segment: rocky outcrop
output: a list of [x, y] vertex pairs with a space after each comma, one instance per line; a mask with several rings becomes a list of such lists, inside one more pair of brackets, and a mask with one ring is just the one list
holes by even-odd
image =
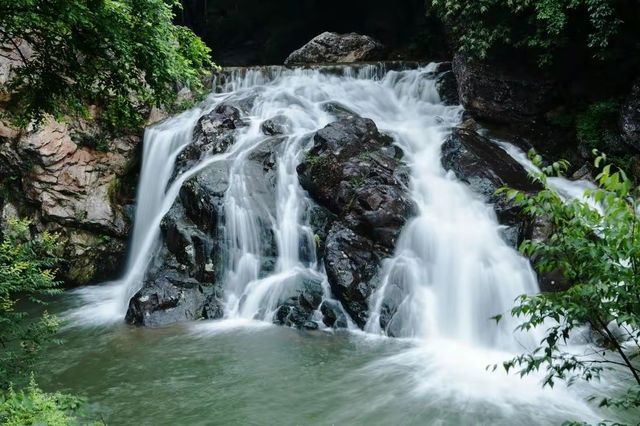
[[372, 120], [356, 117], [339, 119], [317, 132], [314, 137], [314, 145], [298, 169], [301, 184], [321, 207], [329, 211], [321, 220], [311, 222], [324, 225], [315, 228], [317, 233], [326, 235], [320, 247], [332, 292], [357, 324], [363, 328], [368, 316], [368, 299], [378, 286], [377, 275], [381, 261], [390, 255], [403, 226], [416, 208], [407, 192], [408, 170], [402, 161], [402, 153], [393, 143], [391, 138], [380, 133]]
[[324, 32], [314, 38], [302, 47], [289, 55], [284, 62], [286, 65], [307, 64], [334, 63], [349, 63], [365, 61], [372, 61], [382, 59], [383, 47], [379, 42], [372, 38], [367, 36], [354, 33], [344, 34], [340, 34], [329, 32]]
[[640, 80], [637, 80], [633, 86], [630, 94], [624, 103], [620, 114], [619, 123], [620, 132], [624, 141], [636, 150], [640, 152]]
[[457, 80], [459, 97], [462, 104], [469, 113], [476, 118], [502, 123], [525, 122], [539, 118], [552, 108], [554, 102], [557, 88], [555, 83], [551, 80], [522, 71], [507, 70], [503, 67], [488, 63], [471, 60], [467, 55], [457, 53], [453, 61], [453, 70]]
[[93, 123], [75, 119], [65, 123], [48, 119], [40, 127], [19, 131], [4, 123], [0, 123], [0, 174], [6, 196], [3, 202], [4, 208], [14, 211], [17, 216], [29, 218], [38, 232], [49, 231], [59, 233], [64, 250], [63, 256], [66, 261], [61, 270], [64, 279], [70, 285], [86, 284], [94, 280], [113, 276], [119, 269], [124, 252], [130, 225], [125, 206], [132, 201], [137, 170], [139, 136], [133, 135], [114, 138], [106, 135]]
[[188, 169], [200, 161], [204, 157], [225, 152], [232, 144], [234, 140], [234, 130], [244, 125], [240, 117], [240, 111], [233, 106], [226, 104], [222, 104], [217, 106], [214, 110], [204, 115], [198, 120], [193, 133], [193, 141], [181, 152], [176, 161], [176, 173], [178, 174]]
[[453, 172], [457, 178], [469, 185], [473, 191], [479, 194], [489, 203], [493, 205], [500, 223], [509, 227], [504, 235], [506, 240], [514, 246], [530, 235], [531, 229], [530, 219], [522, 214], [520, 208], [514, 205], [502, 194], [495, 194], [500, 187], [508, 187], [527, 192], [533, 192], [540, 189], [538, 185], [534, 184], [523, 167], [496, 144], [475, 132], [470, 124], [466, 122], [466, 126], [455, 128], [449, 138], [442, 146], [442, 164], [445, 169]]
[[[174, 323], [202, 319], [214, 319], [222, 317], [222, 289], [220, 285], [221, 253], [219, 244], [222, 239], [220, 227], [224, 195], [228, 187], [228, 164], [224, 161], [219, 161], [190, 178], [183, 184], [175, 202], [161, 223], [162, 247], [147, 272], [141, 289], [131, 299], [125, 321], [131, 324], [153, 327], [163, 326]], [[239, 110], [229, 105], [222, 104], [199, 119], [193, 131], [193, 141], [176, 159], [176, 174], [182, 173], [207, 156], [225, 152], [234, 142], [236, 129], [242, 125]], [[255, 168], [261, 171], [264, 166], [260, 165]], [[261, 173], [258, 180], [263, 181]]]

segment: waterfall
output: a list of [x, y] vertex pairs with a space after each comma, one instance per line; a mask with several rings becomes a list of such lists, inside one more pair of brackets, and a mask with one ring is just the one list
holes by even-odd
[[[436, 89], [434, 65], [416, 69], [388, 71], [382, 66], [371, 65], [337, 70], [268, 68], [230, 72], [219, 84], [218, 93], [213, 94], [199, 107], [146, 130], [137, 208], [126, 272], [119, 281], [79, 290], [84, 306], [71, 313], [87, 322], [121, 321], [131, 297], [140, 287], [145, 272], [159, 241], [159, 223], [174, 201], [183, 181], [215, 163], [226, 162], [229, 184], [224, 199], [222, 231], [225, 256], [224, 268], [226, 317], [270, 320], [279, 304], [302, 279], [321, 281], [327, 297], [331, 297], [323, 267], [317, 260], [313, 231], [308, 222], [309, 199], [298, 183], [296, 169], [310, 145], [313, 133], [337, 118], [327, 105], [337, 105], [344, 111], [371, 119], [401, 147], [411, 171], [410, 192], [419, 209], [417, 215], [405, 226], [392, 257], [383, 262], [381, 285], [370, 301], [371, 315], [365, 331], [380, 334], [379, 315], [391, 293], [400, 291], [403, 299], [391, 321], [396, 336], [420, 338], [450, 338], [476, 345], [509, 349], [520, 348], [527, 336], [514, 335], [515, 322], [507, 315], [517, 295], [537, 292], [536, 278], [527, 261], [501, 239], [499, 224], [491, 208], [440, 165], [440, 148], [451, 128], [460, 121], [461, 108], [442, 105]], [[190, 141], [198, 117], [224, 102], [237, 104], [252, 99], [244, 118], [248, 125], [236, 132], [236, 141], [227, 153], [211, 156], [171, 181], [176, 157]], [[247, 158], [269, 140], [260, 130], [261, 123], [276, 116], [287, 117], [281, 142], [269, 148], [276, 158], [275, 194], [260, 193], [258, 183], [252, 183]], [[498, 327], [489, 318], [499, 314], [506, 316]], [[267, 229], [274, 239], [264, 238]]]
[[[392, 319], [395, 335], [423, 339], [445, 337], [481, 345], [511, 349], [522, 346], [521, 336], [514, 336], [515, 323], [507, 316], [497, 328], [490, 318], [495, 315], [508, 313], [516, 296], [537, 292], [536, 279], [527, 262], [502, 240], [499, 225], [491, 208], [465, 186], [443, 170], [440, 161], [440, 147], [451, 129], [460, 120], [461, 108], [444, 106], [438, 96], [434, 75], [435, 65], [411, 70], [386, 71], [383, 66], [369, 65], [357, 68], [343, 67], [340, 73], [320, 69], [290, 70], [275, 67], [231, 72], [219, 84], [219, 93], [212, 94], [199, 109], [192, 110], [148, 129], [145, 136], [138, 202], [129, 258], [123, 278], [112, 283], [78, 290], [85, 304], [72, 314], [91, 322], [115, 321], [123, 318], [129, 298], [140, 288], [145, 271], [158, 243], [160, 222], [174, 201], [183, 182], [211, 164], [224, 161], [228, 167], [229, 184], [224, 200], [225, 293], [226, 317], [270, 320], [279, 303], [301, 279], [320, 280], [329, 298], [327, 280], [322, 267], [317, 261], [313, 231], [307, 222], [309, 199], [298, 183], [296, 168], [310, 145], [313, 133], [335, 119], [327, 105], [338, 105], [342, 110], [374, 120], [382, 131], [392, 136], [404, 153], [411, 170], [411, 194], [418, 207], [418, 214], [405, 226], [393, 257], [384, 262], [382, 273], [382, 285], [371, 299], [371, 316], [365, 330], [374, 333], [381, 333], [378, 317], [390, 292], [400, 290], [404, 298]], [[235, 143], [227, 153], [211, 157], [171, 181], [175, 158], [189, 142], [198, 118], [222, 102], [235, 103], [252, 98], [252, 105], [246, 113], [247, 126], [237, 132]], [[267, 140], [259, 128], [262, 122], [276, 116], [287, 117], [283, 141], [272, 148], [277, 158], [276, 194], [258, 194], [246, 171], [247, 157]], [[264, 265], [275, 249], [273, 268], [266, 270]], [[272, 231], [273, 241], [264, 238], [265, 228]]]
[[[67, 314], [73, 325], [93, 325], [123, 321], [130, 298], [140, 289], [160, 242], [160, 222], [174, 203], [184, 182], [209, 167], [219, 167], [227, 173], [227, 186], [218, 214], [222, 269], [218, 275], [224, 287], [224, 317], [233, 321], [208, 322], [220, 329], [272, 321], [278, 307], [307, 280], [321, 284], [325, 299], [332, 299], [329, 283], [316, 249], [316, 237], [310, 223], [311, 199], [300, 185], [296, 169], [313, 143], [313, 134], [344, 114], [371, 118], [382, 132], [390, 135], [401, 150], [410, 172], [409, 191], [418, 211], [404, 226], [392, 255], [384, 261], [379, 272], [380, 284], [369, 300], [369, 319], [365, 327], [365, 340], [389, 332], [418, 344], [400, 354], [370, 364], [362, 373], [374, 380], [386, 381], [400, 370], [410, 370], [413, 395], [431, 394], [457, 401], [485, 400], [506, 411], [513, 406], [544, 406], [569, 415], [578, 406], [582, 419], [593, 415], [588, 407], [563, 390], [540, 390], [537, 375], [525, 380], [507, 374], [486, 372], [487, 365], [502, 362], [538, 343], [536, 332], [515, 333], [517, 322], [509, 313], [517, 296], [539, 292], [536, 277], [527, 261], [503, 240], [498, 220], [491, 206], [441, 166], [441, 146], [462, 117], [462, 107], [443, 105], [436, 90], [435, 65], [410, 69], [387, 69], [381, 65], [308, 69], [267, 68], [234, 70], [215, 80], [216, 90], [198, 107], [149, 128], [145, 133], [135, 221], [125, 270], [120, 280], [75, 290], [81, 305]], [[225, 153], [208, 156], [188, 170], [176, 174], [175, 163], [181, 151], [191, 142], [198, 119], [225, 102], [240, 108], [245, 125], [235, 131], [235, 142]], [[267, 185], [252, 174], [250, 158], [258, 152], [274, 157], [273, 181]], [[566, 197], [577, 197], [590, 184], [553, 178], [549, 182]], [[501, 141], [495, 141], [530, 172], [536, 170], [522, 151]], [[260, 126], [273, 117], [284, 117], [281, 136], [266, 136]], [[380, 327], [380, 319], [394, 297], [397, 308], [384, 330]], [[490, 318], [503, 315], [498, 324]]]

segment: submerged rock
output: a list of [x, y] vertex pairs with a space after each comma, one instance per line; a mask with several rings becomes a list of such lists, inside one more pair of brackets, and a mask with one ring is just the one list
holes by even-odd
[[282, 115], [279, 115], [264, 121], [261, 125], [261, 129], [264, 134], [268, 136], [273, 136], [285, 134], [291, 124], [288, 118]]
[[347, 328], [348, 326], [347, 318], [338, 302], [329, 300], [324, 300], [320, 307], [320, 310], [323, 316], [323, 322], [327, 327], [338, 328]]
[[289, 55], [284, 62], [286, 65], [305, 64], [336, 63], [347, 63], [378, 60], [382, 58], [384, 48], [381, 43], [368, 36], [354, 33], [345, 34], [341, 34], [329, 32], [324, 32], [314, 38], [302, 47]]
[[317, 329], [318, 325], [314, 320], [314, 314], [319, 308], [322, 301], [324, 291], [320, 281], [308, 278], [300, 281], [299, 285], [291, 291], [295, 294], [286, 298], [277, 309], [273, 319], [273, 323], [290, 327], [310, 329]]
[[460, 100], [465, 109], [475, 117], [501, 123], [507, 123], [529, 121], [543, 116], [553, 105], [557, 88], [554, 82], [546, 78], [521, 71], [509, 70], [497, 65], [484, 62], [475, 61], [463, 54], [457, 53], [453, 60], [453, 69], [458, 85], [458, 91]]

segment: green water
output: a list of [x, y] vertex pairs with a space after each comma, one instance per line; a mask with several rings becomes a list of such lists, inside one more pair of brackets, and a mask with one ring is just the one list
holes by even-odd
[[595, 421], [601, 413], [594, 413], [573, 394], [562, 391], [541, 391], [537, 381], [525, 381], [484, 370], [493, 355], [444, 342], [435, 343], [425, 350], [415, 342], [371, 337], [360, 333], [315, 331], [307, 332], [256, 323], [201, 322], [161, 329], [142, 329], [121, 324], [99, 328], [72, 328], [62, 332], [63, 345], [49, 347], [38, 370], [39, 380], [44, 390], [61, 390], [86, 396], [91, 402], [90, 411], [97, 413], [110, 425], [488, 425], [533, 425], [560, 424], [567, 419], [585, 419]]

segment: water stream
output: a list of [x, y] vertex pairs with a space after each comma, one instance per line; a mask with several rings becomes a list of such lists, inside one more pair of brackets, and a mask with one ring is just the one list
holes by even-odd
[[[412, 70], [389, 71], [374, 65], [325, 73], [321, 70], [281, 69], [241, 71], [229, 76], [202, 106], [147, 129], [134, 230], [125, 274], [121, 280], [78, 290], [70, 296], [80, 306], [66, 313], [70, 325], [91, 325], [96, 328], [71, 328], [65, 332], [70, 343], [50, 356], [50, 382], [92, 396], [102, 408], [109, 407], [110, 424], [555, 424], [567, 419], [595, 421], [601, 417], [581, 399], [586, 390], [573, 393], [562, 387], [542, 390], [536, 375], [524, 379], [486, 370], [486, 366], [504, 361], [535, 343], [536, 333], [513, 333], [517, 322], [508, 315], [497, 325], [490, 317], [509, 312], [517, 295], [537, 293], [537, 280], [527, 261], [503, 241], [493, 209], [440, 166], [440, 148], [452, 126], [459, 122], [462, 109], [441, 104], [434, 82], [434, 65]], [[419, 212], [404, 228], [394, 255], [383, 264], [382, 284], [370, 300], [371, 318], [363, 331], [308, 333], [268, 326], [280, 299], [302, 278], [322, 280], [326, 298], [332, 298], [308, 220], [309, 199], [298, 183], [297, 170], [314, 132], [336, 119], [335, 108], [372, 119], [403, 150], [411, 172], [410, 191]], [[215, 167], [223, 161], [228, 168], [229, 186], [224, 198], [225, 320], [157, 330], [133, 329], [121, 325], [130, 297], [137, 291], [159, 241], [159, 225], [186, 180], [207, 167]], [[172, 180], [175, 159], [189, 142], [198, 117], [223, 102], [249, 105], [244, 117], [248, 125], [237, 132], [236, 141], [227, 153], [210, 157]], [[247, 157], [269, 139], [259, 130], [263, 120], [285, 115], [288, 120], [282, 142], [274, 148], [277, 157], [276, 192], [269, 195], [256, 190], [260, 185], [251, 182]], [[390, 323], [399, 339], [386, 339], [377, 319], [391, 292], [400, 292], [403, 301]], [[264, 237], [264, 229], [273, 230], [275, 248]], [[268, 270], [263, 266], [275, 253], [274, 266]]]

